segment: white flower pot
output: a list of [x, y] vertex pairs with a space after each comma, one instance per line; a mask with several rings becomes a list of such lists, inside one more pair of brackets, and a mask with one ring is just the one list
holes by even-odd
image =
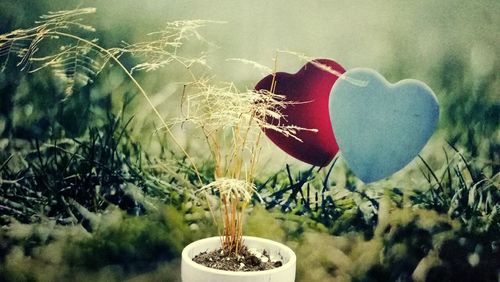
[[260, 251], [266, 250], [271, 257], [277, 257], [282, 261], [283, 265], [274, 269], [262, 271], [240, 272], [227, 271], [219, 270], [207, 267], [192, 261], [192, 258], [200, 253], [219, 249], [221, 244], [220, 237], [211, 237], [196, 241], [185, 247], [182, 253], [181, 273], [183, 282], [227, 282], [231, 281], [244, 282], [258, 282], [262, 281], [269, 282], [291, 282], [295, 281], [296, 264], [296, 257], [294, 252], [288, 247], [280, 243], [266, 239], [247, 236], [243, 236], [244, 243], [247, 247], [256, 249]]

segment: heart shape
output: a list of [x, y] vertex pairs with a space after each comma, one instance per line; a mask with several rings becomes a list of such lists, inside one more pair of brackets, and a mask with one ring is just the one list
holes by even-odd
[[419, 81], [411, 79], [406, 79], [391, 85], [382, 75], [371, 69], [358, 68], [345, 72], [332, 88], [329, 102], [331, 123], [341, 152], [347, 164], [351, 169], [363, 182], [368, 183], [387, 177], [406, 166], [417, 155], [427, 142], [436, 128], [439, 117], [439, 107], [437, 99], [432, 90], [425, 84]]
[[[282, 111], [283, 118], [277, 119], [268, 118], [267, 122], [276, 125], [294, 125], [308, 129], [317, 129], [317, 132], [305, 131], [299, 131], [296, 135], [302, 142], [270, 129], [263, 129], [266, 135], [279, 147], [293, 157], [310, 164], [318, 166], [326, 166], [338, 152], [338, 147], [333, 132], [329, 116], [328, 101], [332, 86], [341, 74], [345, 72], [344, 68], [331, 59], [318, 59], [307, 63], [295, 74], [281, 72], [275, 73], [275, 81], [276, 85], [274, 93], [284, 95], [286, 102], [298, 102], [288, 105]], [[271, 90], [273, 76], [269, 75], [256, 84], [255, 90]]]

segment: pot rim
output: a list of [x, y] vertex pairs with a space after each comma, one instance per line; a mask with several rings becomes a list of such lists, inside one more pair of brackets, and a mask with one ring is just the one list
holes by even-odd
[[195, 247], [215, 240], [220, 241], [221, 236], [215, 236], [198, 240], [191, 243], [184, 248], [182, 252], [182, 260], [191, 267], [196, 268], [203, 271], [218, 274], [222, 274], [228, 276], [256, 276], [267, 275], [279, 272], [284, 272], [291, 268], [295, 267], [296, 261], [296, 256], [293, 250], [287, 246], [279, 242], [268, 239], [258, 237], [248, 236], [243, 236], [243, 240], [250, 240], [256, 242], [260, 242], [266, 244], [270, 244], [277, 245], [283, 252], [282, 256], [285, 257], [287, 253], [289, 260], [281, 266], [276, 268], [267, 270], [259, 271], [229, 271], [216, 269], [205, 266], [197, 263], [192, 260], [188, 255], [189, 250]]

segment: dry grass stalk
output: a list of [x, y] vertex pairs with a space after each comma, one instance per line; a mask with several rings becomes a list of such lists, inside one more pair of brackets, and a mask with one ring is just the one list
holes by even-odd
[[[194, 38], [198, 40], [205, 41], [197, 30], [209, 21], [178, 21], [167, 24], [164, 30], [149, 34], [150, 40], [133, 44], [125, 43], [120, 47], [106, 48], [100, 45], [97, 39], [86, 39], [78, 34], [95, 32], [93, 27], [82, 24], [80, 16], [95, 13], [95, 8], [83, 8], [65, 11], [53, 12], [41, 17], [34, 28], [19, 29], [9, 33], [0, 35], [0, 56], [1, 70], [5, 70], [10, 61], [17, 60], [17, 66], [29, 72], [34, 72], [48, 68], [52, 69], [55, 76], [65, 83], [65, 93], [68, 97], [77, 89], [90, 83], [111, 61], [123, 71], [147, 102], [172, 140], [187, 157], [201, 182], [201, 178], [194, 162], [172, 133], [170, 126], [179, 122], [190, 121], [199, 126], [203, 132], [215, 164], [215, 181], [203, 187], [204, 191], [215, 188], [220, 196], [221, 216], [223, 222], [222, 245], [227, 252], [238, 252], [242, 246], [242, 228], [244, 211], [249, 204], [254, 191], [253, 180], [259, 159], [262, 133], [261, 128], [277, 131], [288, 137], [298, 139], [297, 132], [301, 130], [313, 130], [285, 124], [274, 124], [269, 121], [276, 119], [286, 119], [281, 110], [293, 102], [285, 101], [284, 96], [275, 93], [275, 84], [267, 91], [240, 91], [231, 83], [214, 83], [209, 79], [197, 76], [191, 69], [194, 64], [206, 66], [204, 55], [197, 58], [187, 58], [178, 55], [178, 51], [188, 39]], [[174, 62], [179, 63], [187, 70], [193, 80], [185, 88], [187, 112], [182, 119], [175, 120], [170, 125], [166, 122], [142, 86], [133, 76], [133, 71], [152, 71]], [[119, 59], [127, 54], [140, 59], [142, 62], [130, 68], [125, 67]], [[236, 59], [238, 61], [255, 66], [259, 65], [248, 60]], [[39, 56], [39, 50], [43, 48], [45, 55]]]
[[[34, 27], [25, 29], [20, 29], [0, 35], [0, 71], [4, 71], [11, 61], [17, 60], [17, 66], [30, 73], [39, 71], [47, 68], [51, 69], [56, 77], [66, 84], [65, 89], [66, 96], [70, 96], [81, 87], [93, 82], [93, 80], [111, 61], [123, 71], [147, 102], [172, 140], [187, 157], [201, 182], [201, 178], [193, 160], [180, 144], [142, 86], [132, 75], [133, 71], [143, 70], [148, 71], [160, 68], [172, 62], [176, 62], [187, 68], [195, 64], [205, 64], [203, 57], [193, 59], [179, 56], [177, 52], [186, 40], [192, 38], [203, 39], [197, 30], [208, 22], [204, 21], [179, 21], [167, 24], [164, 30], [150, 34], [152, 40], [135, 44], [125, 44], [121, 47], [106, 48], [100, 45], [97, 39], [88, 39], [77, 34], [84, 33], [90, 33], [96, 30], [91, 26], [82, 24], [80, 16], [95, 13], [96, 8], [81, 8], [72, 10], [54, 12], [41, 16]], [[143, 61], [129, 69], [122, 64], [120, 57], [127, 54], [137, 57]], [[42, 47], [47, 54], [43, 56], [38, 56], [39, 51]]]
[[215, 165], [214, 173], [215, 181], [203, 187], [201, 191], [213, 189], [218, 192], [220, 199], [220, 207], [222, 226], [221, 241], [224, 252], [239, 252], [242, 246], [242, 234], [244, 213], [250, 202], [254, 192], [253, 179], [258, 165], [261, 149], [262, 129], [277, 131], [286, 136], [298, 139], [297, 132], [301, 130], [315, 130], [302, 128], [292, 125], [270, 123], [274, 119], [287, 119], [281, 112], [286, 106], [293, 103], [285, 100], [283, 95], [276, 94], [271, 90], [257, 92], [253, 90], [239, 91], [233, 83], [214, 83], [207, 79], [199, 79], [190, 84], [185, 90], [185, 116], [173, 122], [179, 123], [189, 121], [198, 126], [202, 131]]

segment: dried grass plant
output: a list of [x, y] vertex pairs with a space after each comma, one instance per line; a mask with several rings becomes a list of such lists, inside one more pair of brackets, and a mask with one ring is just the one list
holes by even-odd
[[[80, 8], [78, 9], [50, 12], [46, 15], [41, 16], [34, 27], [23, 29], [18, 29], [8, 33], [0, 35], [0, 70], [5, 71], [10, 62], [14, 63], [24, 71], [32, 73], [45, 69], [51, 69], [55, 77], [65, 84], [65, 95], [69, 96], [82, 87], [90, 83], [100, 74], [103, 69], [112, 63], [120, 68], [144, 98], [162, 124], [162, 129], [166, 131], [173, 142], [187, 157], [194, 170], [199, 174], [195, 163], [176, 138], [167, 123], [142, 86], [133, 75], [133, 71], [151, 71], [175, 62], [188, 69], [195, 64], [205, 65], [204, 57], [194, 58], [188, 58], [177, 55], [179, 50], [187, 40], [194, 38], [204, 40], [197, 30], [209, 22], [201, 20], [179, 21], [167, 23], [165, 28], [161, 31], [148, 34], [151, 39], [146, 41], [132, 44], [123, 42], [122, 46], [109, 48], [101, 46], [97, 38], [87, 39], [95, 31], [94, 27], [82, 23], [82, 16], [95, 13], [96, 8]], [[130, 55], [140, 60], [140, 64], [127, 68], [120, 59], [123, 55]]]
[[[220, 202], [218, 206], [222, 223], [221, 232], [221, 244], [224, 251], [238, 253], [242, 247], [243, 216], [255, 191], [253, 181], [261, 153], [262, 129], [278, 131], [288, 137], [298, 139], [295, 134], [301, 130], [316, 130], [302, 128], [292, 125], [269, 123], [274, 119], [287, 118], [282, 115], [282, 109], [292, 102], [285, 101], [284, 96], [274, 93], [275, 82], [269, 91], [240, 90], [232, 83], [218, 82], [203, 75], [197, 75], [192, 69], [193, 64], [206, 66], [205, 57], [189, 58], [178, 55], [181, 47], [190, 39], [206, 41], [197, 30], [211, 22], [199, 20], [171, 22], [161, 31], [148, 34], [149, 40], [137, 43], [124, 43], [120, 47], [104, 48], [96, 38], [88, 39], [88, 35], [96, 31], [93, 27], [82, 23], [81, 17], [96, 12], [95, 8], [83, 8], [54, 12], [41, 16], [34, 27], [16, 30], [0, 35], [0, 64], [2, 72], [13, 62], [24, 71], [31, 73], [50, 68], [54, 75], [65, 84], [64, 91], [67, 96], [73, 95], [79, 88], [93, 82], [94, 78], [111, 63], [122, 70], [147, 102], [161, 123], [161, 129], [166, 131], [172, 141], [185, 155], [201, 183], [202, 179], [194, 161], [172, 132], [172, 127], [185, 122], [192, 122], [202, 131], [215, 166], [214, 173], [215, 181], [206, 185], [199, 190], [204, 192], [213, 191], [219, 196]], [[179, 118], [167, 122], [158, 110], [142, 86], [132, 74], [137, 71], [152, 71], [163, 67], [172, 63], [180, 64], [188, 73], [191, 79], [184, 88], [183, 97], [185, 110]], [[122, 63], [121, 58], [126, 55], [134, 56], [141, 62], [128, 68]], [[253, 65], [267, 71], [272, 69], [247, 60], [235, 59], [241, 62]]]
[[198, 80], [186, 89], [185, 95], [186, 113], [178, 122], [190, 121], [195, 124], [202, 130], [211, 155], [214, 162], [214, 175], [215, 181], [203, 187], [200, 191], [215, 190], [220, 200], [219, 209], [221, 213], [222, 228], [221, 241], [223, 250], [228, 253], [238, 253], [243, 245], [242, 238], [244, 215], [255, 191], [253, 181], [260, 159], [262, 135], [262, 129], [277, 131], [291, 138], [297, 138], [296, 133], [300, 130], [309, 130], [291, 125], [276, 125], [268, 121], [282, 118], [282, 109], [292, 102], [285, 101], [283, 96], [269, 91], [262, 91], [258, 92], [251, 90], [239, 91], [233, 83], [220, 83], [214, 86], [209, 80]]

